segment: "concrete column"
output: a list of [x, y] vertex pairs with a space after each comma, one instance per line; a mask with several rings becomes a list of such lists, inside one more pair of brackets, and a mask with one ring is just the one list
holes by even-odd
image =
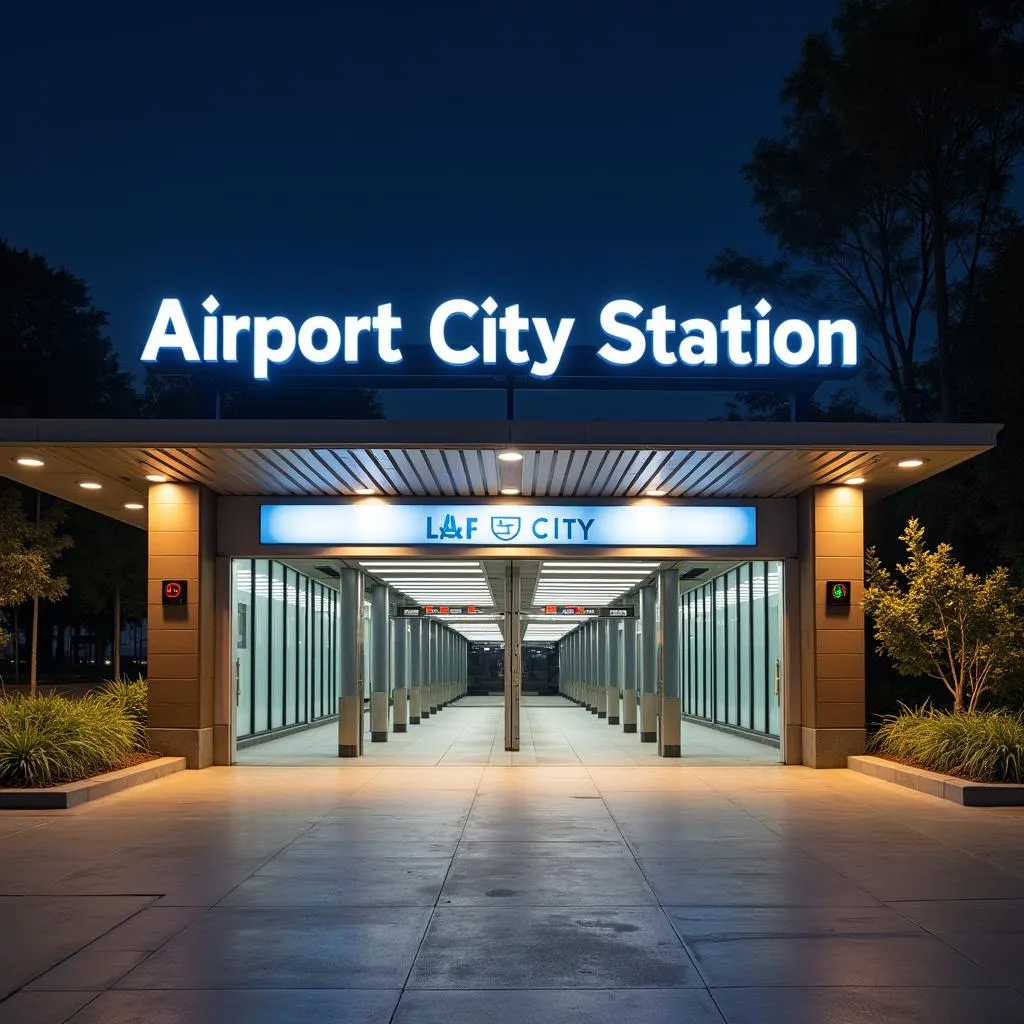
[[594, 715], [598, 715], [597, 696], [595, 681], [595, 670], [596, 654], [594, 648], [594, 636], [591, 623], [587, 622], [583, 628], [583, 642], [585, 665], [585, 676], [587, 695], [587, 708]]
[[443, 629], [439, 622], [432, 619], [430, 624], [431, 632], [430, 655], [430, 706], [431, 714], [438, 714], [441, 709], [441, 703], [439, 695], [441, 674], [441, 646]]
[[[148, 526], [148, 618], [149, 740], [153, 750], [169, 755], [184, 756], [189, 769], [206, 768], [214, 763], [216, 612], [214, 590], [216, 555], [216, 495], [196, 485], [166, 483], [149, 487]], [[162, 604], [162, 583], [166, 578], [187, 581], [187, 604], [180, 606]], [[229, 723], [218, 727], [217, 747], [225, 757], [229, 756]], [[220, 639], [223, 644], [230, 644], [229, 633]]]
[[409, 687], [408, 652], [409, 624], [407, 620], [396, 618], [393, 623], [393, 675], [394, 679], [393, 700], [393, 732], [402, 733], [407, 732], [409, 715], [408, 698]]
[[601, 619], [591, 621], [593, 633], [593, 643], [595, 654], [595, 665], [596, 669], [595, 678], [597, 708], [599, 719], [605, 719], [608, 713], [607, 688], [608, 662], [608, 650], [607, 635]]
[[391, 668], [390, 661], [390, 593], [387, 585], [377, 585], [373, 588], [371, 600], [372, 667], [370, 716], [371, 720], [371, 742], [386, 742], [388, 737]]
[[659, 752], [662, 757], [681, 757], [681, 697], [679, 624], [679, 574], [677, 568], [659, 572], [659, 585], [660, 637], [658, 666], [661, 701], [660, 711]]
[[657, 585], [651, 584], [641, 588], [640, 620], [641, 624], [640, 649], [640, 742], [656, 742], [658, 705], [657, 700], [657, 675], [658, 653], [656, 610], [657, 600]]
[[338, 648], [339, 652], [339, 757], [357, 757], [362, 753], [363, 733], [363, 653], [364, 631], [363, 601], [364, 581], [363, 574], [357, 569], [342, 568], [339, 582]]
[[623, 733], [637, 733], [637, 688], [636, 655], [637, 623], [635, 619], [627, 619], [622, 622], [621, 646], [623, 698], [622, 719]]
[[619, 695], [621, 682], [620, 665], [619, 620], [608, 618], [600, 621], [606, 636], [607, 666], [607, 708], [609, 725], [618, 725], [620, 721], [620, 699]]
[[409, 619], [408, 654], [409, 704], [409, 725], [420, 725], [421, 713], [422, 673], [422, 656], [421, 651], [423, 619]]
[[432, 651], [433, 637], [433, 621], [429, 619], [421, 619], [421, 625], [420, 652], [421, 656], [421, 720], [430, 719], [431, 711]]
[[[799, 497], [799, 578], [801, 726], [798, 733], [803, 764], [817, 768], [845, 767], [847, 756], [863, 753], [865, 741], [865, 682], [863, 590], [864, 586], [863, 493], [858, 487], [817, 487]], [[835, 610], [827, 608], [825, 590], [828, 580], [850, 581], [851, 607]], [[787, 761], [797, 741], [797, 729], [786, 720]], [[783, 665], [783, 680], [792, 678]]]

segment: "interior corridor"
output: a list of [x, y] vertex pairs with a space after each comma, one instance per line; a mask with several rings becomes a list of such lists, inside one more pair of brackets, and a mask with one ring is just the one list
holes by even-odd
[[[563, 697], [523, 696], [521, 703], [520, 751], [504, 751], [502, 696], [476, 696], [461, 699], [404, 733], [390, 733], [385, 743], [371, 743], [369, 713], [364, 716], [364, 758], [379, 766], [437, 765], [442, 766], [495, 765], [597, 766], [634, 765], [689, 766], [766, 765], [779, 763], [779, 748], [686, 721], [682, 725], [682, 756], [677, 759], [658, 758], [657, 743], [640, 743], [636, 734], [627, 734]], [[238, 751], [238, 765], [337, 766], [338, 730], [336, 721], [297, 733], [251, 746]]]

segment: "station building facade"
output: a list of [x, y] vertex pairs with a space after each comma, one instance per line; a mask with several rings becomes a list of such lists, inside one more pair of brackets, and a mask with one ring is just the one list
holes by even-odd
[[[998, 428], [990, 425], [787, 423], [596, 423], [175, 420], [10, 420], [0, 423], [0, 474], [148, 531], [149, 723], [154, 750], [186, 757], [190, 769], [233, 763], [240, 745], [337, 717], [340, 757], [360, 756], [367, 712], [371, 739], [417, 727], [464, 691], [467, 647], [499, 627], [506, 642], [506, 742], [516, 750], [520, 688], [513, 652], [533, 635], [558, 645], [559, 691], [668, 757], [685, 756], [678, 725], [684, 717], [777, 743], [784, 763], [838, 768], [865, 743], [864, 505], [957, 465], [995, 445]], [[580, 621], [546, 621], [577, 610]]]

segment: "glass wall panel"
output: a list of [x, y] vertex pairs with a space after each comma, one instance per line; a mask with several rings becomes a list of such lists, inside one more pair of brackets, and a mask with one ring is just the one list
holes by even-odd
[[309, 631], [308, 596], [311, 583], [308, 577], [297, 573], [297, 630], [299, 650], [297, 661], [297, 670], [298, 704], [297, 719], [301, 722], [307, 722], [312, 718], [311, 693], [309, 682]]
[[778, 682], [782, 676], [782, 562], [768, 562], [767, 567], [767, 614], [769, 697], [769, 734], [779, 736], [781, 687]]
[[752, 664], [753, 694], [753, 728], [758, 732], [769, 732], [769, 725], [767, 717], [768, 697], [770, 690], [770, 676], [768, 670], [766, 627], [767, 608], [766, 603], [766, 562], [757, 562], [752, 565], [752, 645], [753, 660]]
[[733, 725], [738, 724], [738, 709], [739, 705], [738, 688], [737, 610], [737, 592], [738, 576], [737, 571], [733, 570], [726, 574], [726, 674], [728, 690], [726, 703], [727, 713], [726, 722]]
[[284, 695], [283, 713], [285, 726], [296, 724], [295, 708], [297, 695], [296, 676], [296, 613], [295, 570], [284, 566], [283, 591], [283, 634], [282, 653], [284, 684]]
[[753, 729], [752, 714], [751, 640], [750, 601], [751, 563], [745, 563], [738, 568], [737, 609], [738, 628], [737, 637], [737, 649], [739, 688], [739, 723], [742, 728]]
[[232, 684], [235, 688], [237, 736], [250, 735], [253, 729], [252, 716], [253, 711], [251, 661], [253, 619], [252, 590], [253, 561], [249, 559], [236, 559], [232, 561], [233, 595], [232, 620], [234, 625], [232, 659]]
[[712, 672], [715, 689], [715, 721], [727, 722], [726, 647], [726, 576], [720, 576], [712, 582], [714, 604], [712, 609], [714, 641], [714, 662]]
[[236, 736], [240, 739], [284, 727], [311, 722], [337, 714], [337, 653], [338, 603], [337, 591], [282, 563], [264, 559], [235, 559], [232, 563], [232, 666], [236, 700]]
[[254, 721], [253, 732], [264, 732], [270, 727], [269, 713], [270, 671], [270, 591], [269, 560], [256, 558], [254, 580], [254, 603], [255, 609], [254, 622], [255, 630], [252, 655]]
[[270, 706], [270, 728], [280, 728], [284, 723], [284, 670], [287, 653], [284, 637], [285, 604], [284, 579], [285, 566], [281, 563], [271, 561], [270, 566], [270, 641], [271, 645]]
[[776, 665], [781, 678], [782, 633], [781, 562], [745, 562], [681, 595], [682, 634], [681, 659], [684, 683], [684, 714], [740, 730], [778, 737], [780, 728], [780, 698], [775, 691]]

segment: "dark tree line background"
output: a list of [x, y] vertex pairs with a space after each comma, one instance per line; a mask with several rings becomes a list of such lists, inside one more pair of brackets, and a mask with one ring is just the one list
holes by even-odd
[[[1022, 344], [1024, 229], [1019, 215], [1020, 185], [1014, 178], [1024, 149], [1024, 0], [845, 0], [828, 29], [805, 40], [800, 61], [782, 85], [785, 118], [781, 134], [757, 141], [743, 172], [775, 255], [767, 261], [727, 248], [713, 260], [708, 276], [747, 294], [770, 294], [779, 307], [850, 315], [859, 325], [869, 364], [854, 385], [821, 397], [807, 412], [814, 419], [1003, 422], [998, 450], [868, 508], [867, 537], [890, 564], [898, 554], [896, 540], [909, 515], [919, 516], [932, 538], [949, 540], [969, 567], [982, 572], [1001, 562], [1024, 584], [1024, 348]], [[0, 416], [209, 416], [214, 402], [208, 387], [189, 377], [148, 377], [140, 388], [118, 366], [102, 313], [93, 308], [84, 282], [0, 241], [0, 381]], [[110, 588], [118, 580], [140, 599], [145, 537], [132, 529], [75, 509], [67, 523], [77, 542], [61, 567], [71, 582], [71, 597], [45, 610], [52, 621], [110, 621]], [[368, 392], [260, 392], [227, 389], [218, 406], [222, 417], [374, 417], [382, 414], [375, 395]], [[772, 394], [737, 395], [731, 415], [746, 419], [789, 418], [788, 398]], [[902, 691], [882, 686], [876, 708], [885, 710]], [[893, 673], [872, 663], [870, 675], [887, 682]]]
[[[188, 418], [210, 416], [214, 398], [200, 377], [148, 375], [139, 386], [121, 367], [106, 331], [107, 315], [93, 306], [86, 283], [64, 268], [53, 269], [43, 257], [0, 241], [0, 382], [0, 417], [112, 418], [133, 417]], [[78, 672], [92, 681], [113, 671], [103, 660], [113, 652], [115, 603], [119, 598], [123, 623], [143, 622], [146, 612], [146, 536], [143, 531], [76, 506], [64, 506], [61, 532], [72, 537], [74, 545], [60, 557], [56, 570], [69, 580], [68, 596], [57, 602], [40, 602], [39, 679], [72, 679]], [[296, 418], [373, 418], [381, 415], [379, 401], [371, 391], [277, 391], [269, 397], [227, 384], [218, 407], [223, 417]], [[3, 682], [27, 679], [28, 635], [32, 609], [31, 604], [2, 611], [12, 634], [17, 626], [19, 670], [12, 665], [0, 673]], [[26, 512], [33, 517], [36, 493], [20, 487]], [[41, 498], [43, 512], [59, 503], [45, 494]], [[132, 650], [125, 650], [125, 669], [132, 671]], [[54, 649], [47, 638], [60, 637]]]

